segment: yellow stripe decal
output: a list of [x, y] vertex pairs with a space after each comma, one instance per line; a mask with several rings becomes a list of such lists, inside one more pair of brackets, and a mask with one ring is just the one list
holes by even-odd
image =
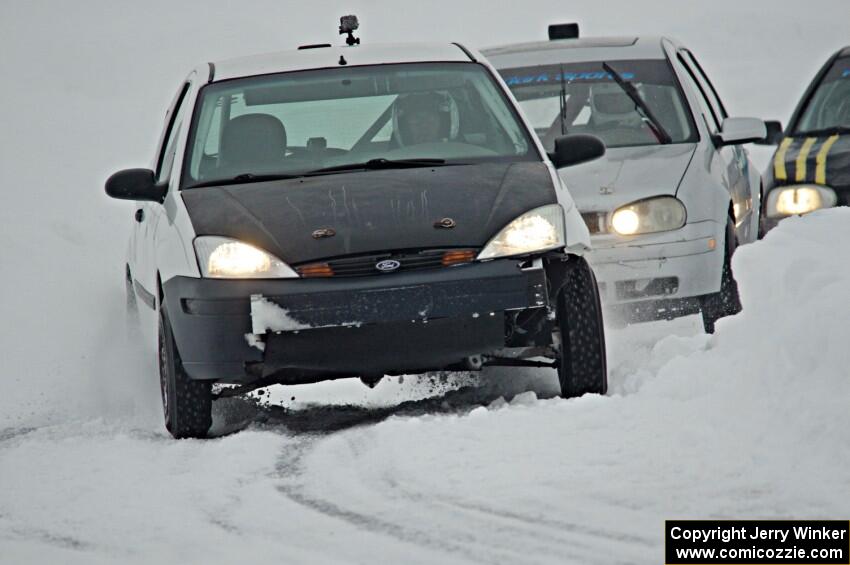
[[796, 159], [796, 182], [805, 182], [806, 178], [806, 161], [811, 148], [817, 140], [817, 138], [807, 138], [803, 144]]
[[828, 154], [832, 146], [838, 139], [840, 135], [832, 135], [823, 145], [816, 157], [816, 168], [815, 181], [817, 184], [824, 185], [826, 184], [826, 163]]
[[785, 163], [785, 156], [793, 140], [792, 138], [786, 137], [782, 142], [774, 157], [775, 177], [776, 180], [787, 180], [787, 173]]

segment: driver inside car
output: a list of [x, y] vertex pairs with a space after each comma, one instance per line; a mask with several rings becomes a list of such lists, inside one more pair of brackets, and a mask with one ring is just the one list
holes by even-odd
[[423, 92], [399, 95], [393, 106], [393, 140], [398, 146], [403, 147], [420, 144], [442, 142], [455, 139], [458, 135], [459, 125], [459, 118], [457, 106], [450, 94], [443, 92]]
[[589, 99], [591, 112], [589, 123], [595, 131], [588, 132], [598, 135], [608, 144], [631, 144], [651, 142], [655, 139], [637, 110], [634, 103], [622, 89], [615, 84], [595, 84], [591, 86]]

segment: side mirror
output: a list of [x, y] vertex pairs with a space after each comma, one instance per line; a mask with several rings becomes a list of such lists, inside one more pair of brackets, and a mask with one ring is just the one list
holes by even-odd
[[606, 151], [605, 145], [602, 140], [595, 136], [586, 134], [569, 134], [555, 139], [554, 150], [549, 156], [554, 165], [558, 169], [594, 160], [604, 155]]
[[167, 186], [163, 184], [156, 184], [154, 172], [148, 169], [126, 169], [115, 173], [108, 178], [105, 184], [105, 188], [107, 195], [113, 198], [129, 200], [163, 202], [166, 192]]
[[779, 121], [772, 120], [770, 121], [765, 121], [765, 124], [767, 133], [764, 139], [754, 143], [761, 145], [778, 145], [782, 140], [784, 136], [782, 125]]
[[722, 146], [729, 145], [735, 145], [753, 142], [765, 139], [767, 132], [764, 120], [753, 118], [741, 118], [731, 117], [724, 119], [721, 129], [717, 137], [718, 144]]

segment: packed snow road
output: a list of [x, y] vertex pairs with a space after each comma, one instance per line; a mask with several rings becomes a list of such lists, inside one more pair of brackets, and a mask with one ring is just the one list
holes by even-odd
[[[838, 209], [786, 221], [763, 241], [740, 249], [734, 264], [744, 300], [744, 313], [721, 322], [714, 337], [701, 334], [697, 317], [609, 331], [612, 389], [610, 396], [557, 400], [551, 375], [490, 374], [480, 379], [459, 376], [460, 389], [439, 378], [385, 381], [370, 393], [357, 382], [273, 389], [265, 408], [235, 401], [217, 413], [218, 440], [174, 442], [160, 427], [155, 414], [4, 428], [0, 434], [0, 556], [3, 562], [182, 562], [231, 563], [250, 555], [251, 562], [372, 562], [379, 555], [388, 562], [443, 563], [651, 563], [660, 558], [665, 517], [817, 517], [850, 515], [849, 378], [850, 303], [842, 299], [850, 280], [844, 242], [850, 235], [850, 210]], [[150, 377], [140, 387], [156, 390]]]
[[0, 2], [0, 71], [13, 87], [0, 89], [0, 184], [4, 189], [0, 217], [0, 383], [0, 563], [458, 563], [661, 563], [663, 519], [725, 517], [847, 518], [850, 514], [850, 378], [850, 302], [846, 299], [850, 276], [850, 210], [838, 209], [785, 221], [763, 241], [740, 249], [734, 263], [745, 307], [740, 315], [721, 321], [714, 337], [703, 335], [698, 317], [608, 330], [610, 394], [567, 401], [554, 398], [554, 376], [502, 372], [482, 378], [387, 379], [371, 391], [356, 381], [271, 389], [266, 408], [233, 401], [217, 413], [217, 440], [174, 442], [163, 429], [154, 361], [124, 344], [122, 266], [131, 207], [110, 201], [101, 189], [108, 174], [121, 166], [144, 166], [154, 151], [156, 128], [185, 67], [198, 61], [274, 50], [335, 38], [313, 32], [349, 10], [361, 16], [369, 41], [458, 40], [477, 46], [541, 38], [552, 18], [577, 18], [591, 35], [674, 34], [694, 47], [737, 114], [786, 119], [819, 64], [846, 41], [846, 2], [824, 0], [803, 19], [797, 4], [764, 0], [736, 4], [734, 18], [718, 2], [694, 4], [684, 12], [675, 0], [609, 3], [575, 1], [566, 15], [562, 3], [540, 0], [513, 5], [480, 1], [407, 3], [401, 20], [396, 2], [355, 3], [336, 12], [274, 0], [232, 6], [209, 1], [206, 8], [156, 0], [134, 4], [93, 0], [70, 9], [51, 2]]

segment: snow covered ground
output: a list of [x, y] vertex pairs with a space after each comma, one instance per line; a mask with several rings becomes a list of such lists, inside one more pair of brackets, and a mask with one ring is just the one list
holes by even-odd
[[715, 336], [702, 335], [698, 317], [608, 330], [612, 394], [567, 401], [553, 398], [554, 375], [503, 370], [475, 377], [387, 379], [371, 391], [356, 381], [274, 389], [266, 409], [233, 400], [216, 414], [217, 440], [174, 442], [162, 427], [153, 359], [124, 342], [121, 262], [133, 208], [103, 196], [102, 181], [113, 170], [150, 161], [163, 111], [185, 71], [199, 61], [333, 39], [337, 15], [360, 14], [364, 40], [454, 39], [481, 46], [542, 36], [552, 20], [579, 19], [589, 34], [670, 33], [692, 47], [715, 79], [733, 114], [786, 119], [808, 80], [831, 52], [847, 43], [845, 0], [813, 2], [802, 17], [797, 2], [700, 3], [655, 2], [572, 2], [566, 14], [561, 2], [424, 2], [401, 7], [391, 1], [338, 3], [253, 2], [237, 7], [228, 3], [0, 2], [0, 124], [0, 187], [0, 273], [0, 563], [286, 563], [434, 563], [659, 563], [664, 518], [850, 517], [850, 382], [849, 209], [833, 210], [785, 221], [762, 242], [741, 248], [734, 259], [745, 311], [719, 323]]

